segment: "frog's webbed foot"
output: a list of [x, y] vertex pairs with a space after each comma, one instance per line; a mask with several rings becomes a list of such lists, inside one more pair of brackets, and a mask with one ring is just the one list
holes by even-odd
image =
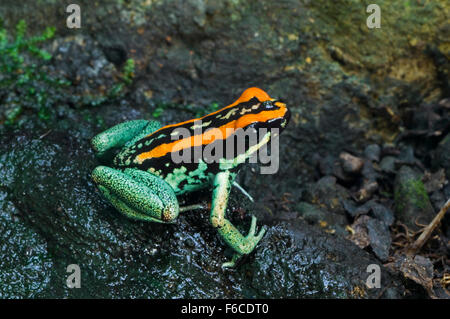
[[236, 265], [237, 260], [242, 257], [242, 254], [235, 252], [232, 257], [231, 261], [223, 263], [222, 266], [222, 268], [234, 268]]
[[[254, 216], [252, 216], [251, 225], [247, 236], [240, 240], [235, 243], [238, 243], [237, 249], [232, 245], [228, 242], [232, 248], [236, 250], [231, 260], [222, 264], [222, 268], [232, 268], [236, 266], [236, 261], [245, 254], [252, 252], [264, 235], [266, 231], [266, 227], [262, 227], [258, 234], [255, 236], [256, 230], [256, 224], [257, 218]], [[235, 236], [239, 238], [238, 234], [232, 231], [228, 234], [223, 234], [224, 238], [230, 235]], [[242, 235], [239, 233], [240, 237]]]
[[[250, 249], [253, 250], [262, 238], [266, 232], [266, 228], [262, 227], [257, 236], [255, 236], [256, 228], [256, 224], [257, 218], [253, 215], [252, 218], [250, 229], [248, 235], [245, 237], [247, 241], [252, 243], [253, 248]], [[234, 268], [236, 265], [237, 260], [243, 256], [244, 255], [238, 252], [235, 252], [232, 257], [231, 261], [223, 263], [221, 268]]]
[[265, 226], [261, 227], [261, 229], [258, 234], [258, 235], [255, 236], [256, 228], [256, 224], [257, 218], [254, 216], [252, 216], [251, 225], [248, 235], [246, 237], [247, 240], [255, 243], [254, 245], [255, 247], [260, 240], [261, 240], [264, 235], [266, 231], [266, 227]]

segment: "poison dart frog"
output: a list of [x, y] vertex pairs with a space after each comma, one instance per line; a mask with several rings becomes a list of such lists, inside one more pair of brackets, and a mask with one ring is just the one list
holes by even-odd
[[[119, 148], [119, 153], [114, 157], [112, 167], [98, 166], [92, 171], [92, 178], [105, 198], [120, 212], [133, 219], [163, 223], [172, 223], [181, 210], [175, 196], [212, 186], [212, 199], [210, 217], [210, 222], [222, 238], [234, 251], [231, 261], [223, 263], [222, 267], [234, 267], [236, 262], [242, 255], [251, 253], [266, 232], [265, 226], [256, 234], [256, 217], [252, 216], [250, 229], [246, 237], [226, 218], [226, 207], [232, 185], [239, 186], [233, 181], [241, 165], [253, 154], [268, 143], [273, 136], [273, 128], [277, 128], [278, 132], [285, 128], [290, 118], [290, 113], [285, 103], [272, 98], [263, 90], [254, 87], [248, 89], [233, 103], [219, 110], [199, 118], [161, 127], [157, 121], [133, 120], [119, 124], [95, 136], [90, 142], [96, 154], [100, 158], [112, 150]], [[236, 137], [239, 130], [265, 128], [254, 144], [246, 143], [244, 148], [239, 151], [233, 150], [231, 157], [226, 151], [227, 142]], [[216, 161], [208, 161], [203, 152], [207, 147], [215, 144], [224, 147], [223, 157]], [[173, 161], [173, 155], [182, 151], [187, 151], [194, 154], [191, 162]], [[181, 129], [191, 133], [191, 137], [177, 136]], [[202, 130], [198, 133], [199, 125]]]

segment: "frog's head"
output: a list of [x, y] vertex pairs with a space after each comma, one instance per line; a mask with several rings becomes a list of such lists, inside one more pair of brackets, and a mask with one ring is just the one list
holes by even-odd
[[240, 110], [239, 114], [240, 116], [236, 123], [236, 127], [243, 128], [252, 127], [256, 129], [263, 128], [269, 129], [278, 128], [280, 132], [286, 127], [290, 119], [290, 112], [285, 103], [277, 99], [273, 99], [264, 91], [258, 88], [254, 87], [245, 90], [239, 99], [234, 103]]

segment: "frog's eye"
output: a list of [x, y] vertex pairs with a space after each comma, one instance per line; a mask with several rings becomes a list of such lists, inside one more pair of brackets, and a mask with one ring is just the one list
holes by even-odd
[[262, 108], [266, 110], [271, 110], [284, 109], [286, 108], [286, 104], [278, 100], [274, 100], [276, 99], [269, 101], [267, 101], [263, 102]]
[[262, 103], [262, 109], [269, 110], [274, 109], [275, 107], [274, 103], [271, 101], [266, 101]]

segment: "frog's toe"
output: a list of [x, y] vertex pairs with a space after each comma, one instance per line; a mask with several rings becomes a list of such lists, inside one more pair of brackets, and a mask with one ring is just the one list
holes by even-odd
[[257, 236], [255, 236], [255, 239], [257, 243], [260, 241], [265, 234], [267, 229], [265, 228], [267, 227], [263, 226]]
[[236, 265], [237, 260], [241, 257], [242, 257], [242, 254], [235, 252], [233, 255], [232, 259], [228, 262], [223, 263], [222, 266], [223, 269], [230, 268], [234, 268]]
[[233, 268], [237, 265], [236, 264], [234, 261], [228, 261], [230, 262], [226, 262], [222, 264], [222, 268], [224, 269], [229, 268]]
[[255, 247], [262, 238], [264, 235], [266, 231], [266, 227], [262, 226], [258, 234], [255, 237], [256, 227], [256, 223], [254, 227], [253, 223], [253, 219], [252, 221], [252, 225], [248, 235], [246, 237], [249, 242], [251, 242], [252, 246]]
[[248, 237], [250, 237], [254, 236], [256, 229], [256, 224], [257, 218], [254, 216], [252, 216], [251, 224], [250, 229], [248, 233]]

